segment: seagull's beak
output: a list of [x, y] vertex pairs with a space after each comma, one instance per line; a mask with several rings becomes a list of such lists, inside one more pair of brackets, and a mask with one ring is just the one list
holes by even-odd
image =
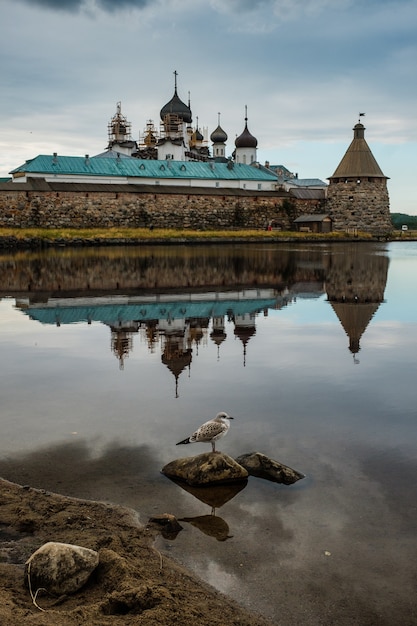
[[228, 416], [228, 419], [234, 419], [234, 417], [232, 416]]

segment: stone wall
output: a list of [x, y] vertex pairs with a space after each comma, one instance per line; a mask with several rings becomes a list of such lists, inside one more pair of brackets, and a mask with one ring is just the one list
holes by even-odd
[[272, 287], [278, 289], [290, 288], [295, 283], [323, 283], [332, 257], [319, 247], [309, 252], [309, 265], [302, 264], [303, 254], [296, 249], [292, 250], [271, 246], [267, 250], [261, 246], [239, 247], [231, 252], [228, 246], [189, 246], [180, 254], [170, 246], [153, 246], [142, 245], [129, 247], [93, 247], [77, 251], [65, 249], [51, 249], [46, 255], [41, 251], [25, 255], [17, 255], [0, 252], [0, 296], [20, 294], [37, 302], [45, 301], [49, 296], [72, 297], [76, 295], [95, 295], [136, 293], [138, 289], [151, 290], [206, 290]]
[[240, 192], [223, 195], [216, 193], [210, 194], [186, 190], [169, 192], [165, 189], [156, 193], [128, 191], [120, 185], [110, 190], [96, 190], [91, 186], [76, 185], [77, 190], [55, 190], [37, 190], [28, 188], [28, 184], [22, 184], [22, 188], [17, 183], [0, 186], [0, 227], [41, 228], [59, 229], [64, 228], [153, 227], [157, 228], [216, 229], [244, 228], [263, 229], [271, 221], [275, 227], [289, 230], [294, 219], [302, 213], [319, 213], [324, 211], [322, 202], [315, 200], [300, 200], [293, 198], [286, 192], [269, 193]]
[[393, 229], [390, 216], [388, 191], [385, 178], [377, 178], [369, 180], [362, 177], [359, 184], [356, 179], [347, 181], [330, 182], [327, 194], [327, 205], [326, 212], [333, 218], [333, 229], [346, 231], [353, 230], [368, 232], [375, 234], [389, 234]]

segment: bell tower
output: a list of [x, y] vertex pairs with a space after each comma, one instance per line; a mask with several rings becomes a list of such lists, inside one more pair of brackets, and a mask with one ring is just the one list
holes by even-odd
[[112, 118], [108, 125], [108, 144], [107, 149], [124, 154], [131, 157], [132, 152], [136, 147], [136, 142], [131, 139], [131, 124], [121, 112], [121, 102], [118, 101], [115, 114]]

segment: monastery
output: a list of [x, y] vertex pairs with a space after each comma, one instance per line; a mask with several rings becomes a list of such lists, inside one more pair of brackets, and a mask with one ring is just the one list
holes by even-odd
[[217, 127], [211, 132], [209, 145], [207, 129], [201, 129], [197, 117], [194, 126], [190, 102], [186, 103], [178, 96], [177, 75], [175, 71], [174, 96], [161, 108], [159, 129], [150, 119], [137, 142], [132, 137], [131, 124], [121, 110], [121, 102], [117, 103], [116, 112], [108, 124], [108, 143], [105, 151], [95, 156], [38, 155], [11, 171], [11, 179], [0, 183], [0, 226], [57, 228], [72, 227], [80, 228], [114, 226], [214, 229], [241, 228], [267, 228], [321, 232], [338, 231], [362, 231], [386, 235], [392, 230], [386, 177], [379, 167], [364, 137], [365, 128], [359, 121], [354, 128], [354, 138], [342, 160], [327, 184], [319, 179], [300, 179], [281, 165], [259, 164], [257, 157], [258, 142], [249, 129], [246, 107], [243, 132], [235, 139], [232, 155], [226, 156], [227, 134], [220, 125], [220, 113]]

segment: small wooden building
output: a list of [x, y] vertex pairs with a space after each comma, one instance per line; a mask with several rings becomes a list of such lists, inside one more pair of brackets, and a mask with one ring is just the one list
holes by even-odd
[[309, 215], [303, 215], [294, 220], [293, 224], [299, 232], [327, 233], [332, 231], [332, 219], [329, 215], [325, 214], [313, 214]]

